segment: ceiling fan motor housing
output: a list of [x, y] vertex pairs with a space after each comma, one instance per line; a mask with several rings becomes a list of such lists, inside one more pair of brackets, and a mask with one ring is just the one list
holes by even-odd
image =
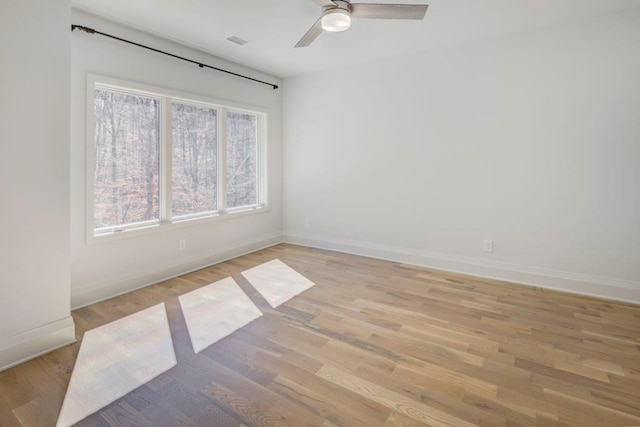
[[325, 31], [334, 32], [339, 32], [347, 30], [350, 26], [351, 22], [351, 15], [352, 7], [350, 3], [346, 1], [335, 0], [333, 5], [323, 7], [322, 22], [322, 27]]

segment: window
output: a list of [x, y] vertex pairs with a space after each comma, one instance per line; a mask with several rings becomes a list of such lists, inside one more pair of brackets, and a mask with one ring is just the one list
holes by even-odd
[[227, 115], [227, 207], [233, 208], [257, 204], [257, 178], [258, 174], [257, 165], [257, 117], [251, 114], [230, 112]]
[[94, 104], [95, 111], [94, 178], [94, 229], [100, 229], [117, 227], [126, 224], [142, 223], [159, 219], [159, 101], [153, 98], [100, 89], [96, 89]]
[[264, 131], [267, 113], [225, 105], [211, 100], [133, 84], [123, 84], [109, 79], [92, 77], [90, 86], [90, 120], [89, 179], [91, 236], [105, 235], [127, 230], [157, 226], [161, 227], [188, 220], [218, 218], [266, 209]]
[[205, 212], [213, 212], [217, 210], [217, 110], [210, 108], [178, 103], [172, 103], [172, 187], [173, 191], [172, 206], [172, 212], [174, 217]]

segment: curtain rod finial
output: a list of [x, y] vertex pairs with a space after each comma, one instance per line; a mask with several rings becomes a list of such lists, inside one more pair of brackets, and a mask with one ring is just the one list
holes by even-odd
[[76, 29], [83, 31], [90, 34], [95, 34], [96, 32], [97, 31], [91, 28], [79, 25], [71, 25], [71, 31], [73, 31]]

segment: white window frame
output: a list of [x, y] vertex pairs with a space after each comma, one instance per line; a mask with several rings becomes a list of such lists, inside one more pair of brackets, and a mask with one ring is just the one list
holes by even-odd
[[[217, 221], [270, 211], [268, 194], [267, 131], [268, 109], [154, 86], [97, 75], [89, 74], [87, 80], [86, 185], [86, 229], [87, 243], [141, 235], [169, 229]], [[160, 103], [159, 220], [146, 221], [101, 229], [97, 234], [94, 228], [94, 137], [95, 121], [94, 98], [96, 88], [99, 88], [158, 99]], [[217, 153], [218, 162], [217, 197], [219, 210], [172, 217], [172, 102], [182, 103], [216, 109], [218, 118]], [[227, 165], [226, 150], [227, 143], [226, 130], [227, 112], [241, 113], [255, 115], [258, 123], [257, 138], [257, 204], [227, 209], [226, 204]]]

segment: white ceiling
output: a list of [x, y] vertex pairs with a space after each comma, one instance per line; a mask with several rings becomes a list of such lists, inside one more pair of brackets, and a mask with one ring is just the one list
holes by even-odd
[[[403, 54], [546, 26], [559, 23], [596, 17], [609, 13], [640, 7], [640, 0], [425, 0], [429, 7], [424, 21], [370, 20], [354, 20], [350, 29], [343, 33], [323, 33], [310, 47], [294, 49], [294, 45], [319, 16], [321, 8], [309, 0], [73, 0], [74, 6], [142, 29], [280, 77], [293, 76]], [[250, 42], [240, 47], [225, 40], [232, 33]], [[424, 3], [419, 0], [363, 0], [372, 3]]]

